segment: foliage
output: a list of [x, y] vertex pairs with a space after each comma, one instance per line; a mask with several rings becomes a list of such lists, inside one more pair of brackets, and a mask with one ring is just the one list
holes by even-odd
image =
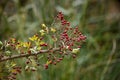
[[[75, 58], [81, 47], [81, 43], [85, 41], [86, 37], [78, 30], [78, 27], [74, 28], [71, 27], [69, 22], [64, 19], [64, 16], [62, 12], [59, 12], [57, 16], [54, 21], [54, 23], [50, 26], [58, 26], [57, 28], [53, 27], [48, 27], [44, 24], [42, 24], [41, 30], [37, 33], [31, 37], [30, 36], [29, 41], [25, 42], [18, 40], [17, 40], [14, 38], [10, 38], [10, 40], [3, 42], [5, 43], [0, 42], [1, 44], [1, 53], [0, 62], [6, 61], [8, 62], [8, 63], [5, 64], [9, 71], [8, 70], [9, 75], [5, 77], [7, 78], [6, 79], [12, 80], [16, 79], [16, 75], [20, 73], [22, 68], [20, 65], [19, 67], [16, 61], [15, 62], [14, 59], [19, 58], [26, 57], [26, 63], [25, 70], [27, 71], [31, 70], [32, 71], [36, 71], [38, 66], [44, 66], [46, 70], [50, 64], [54, 64], [55, 65], [61, 61], [62, 61], [65, 55], [72, 55], [74, 59]], [[43, 64], [44, 60], [46, 60], [46, 63]], [[40, 57], [45, 56], [42, 58]], [[9, 60], [13, 60], [14, 61], [11, 61]], [[3, 49], [4, 46], [4, 51]], [[47, 57], [47, 61], [46, 59]]]
[[[19, 75], [17, 75], [17, 79], [20, 80], [22, 76], [22, 80], [118, 80], [120, 79], [119, 74], [120, 74], [119, 69], [120, 64], [119, 63], [120, 43], [120, 36], [119, 38], [120, 30], [120, 25], [119, 20], [120, 22], [119, 9], [119, 1], [117, 0], [64, 0], [52, 0], [54, 1], [49, 0], [0, 0], [0, 2], [2, 1], [2, 4], [0, 4], [0, 15], [2, 15], [0, 19], [0, 39], [2, 42], [9, 38], [10, 35], [10, 37], [14, 37], [18, 40], [25, 42], [28, 40], [28, 37], [33, 35], [39, 30], [42, 23], [46, 23], [47, 26], [50, 30], [49, 25], [52, 22], [57, 11], [62, 11], [64, 15], [65, 13], [65, 18], [71, 23], [72, 27], [79, 25], [78, 29], [84, 33], [87, 37], [87, 40], [80, 50], [77, 55], [78, 57], [74, 60], [70, 57], [69, 56], [64, 58], [63, 61], [55, 66], [50, 65], [48, 69], [47, 70], [41, 69], [43, 67], [39, 67], [37, 71], [33, 73], [22, 70], [22, 73]], [[16, 60], [18, 61], [16, 62], [25, 67], [24, 62], [24, 60], [20, 59], [22, 60]], [[6, 69], [3, 70], [2, 71], [0, 67], [0, 73], [5, 73], [6, 75]], [[52, 26], [56, 28], [58, 26]], [[47, 37], [50, 41], [49, 36]], [[41, 56], [40, 58], [44, 57], [45, 56]], [[51, 44], [54, 44], [51, 42], [50, 40]], [[0, 64], [3, 66], [5, 65]], [[4, 51], [4, 46], [3, 49]]]

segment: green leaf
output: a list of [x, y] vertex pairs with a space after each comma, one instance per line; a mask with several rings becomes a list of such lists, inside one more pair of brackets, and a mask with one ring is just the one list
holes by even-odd
[[2, 41], [0, 41], [0, 45], [3, 45]]
[[5, 53], [8, 57], [11, 53], [10, 51], [5, 51]]

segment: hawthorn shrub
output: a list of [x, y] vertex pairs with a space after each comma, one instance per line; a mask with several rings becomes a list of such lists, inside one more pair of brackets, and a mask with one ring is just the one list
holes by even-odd
[[[49, 65], [55, 65], [60, 62], [64, 59], [64, 56], [68, 56], [69, 55], [73, 57], [74, 58], [76, 58], [77, 54], [79, 51], [82, 45], [85, 41], [86, 40], [86, 36], [81, 33], [78, 28], [79, 27], [72, 27], [68, 21], [64, 19], [64, 16], [62, 12], [58, 12], [58, 13], [50, 27], [48, 27], [44, 24], [41, 25], [41, 27], [40, 31], [31, 37], [28, 38], [28, 41], [24, 42], [24, 41], [17, 40], [14, 38], [10, 38], [9, 40], [2, 42], [0, 41], [1, 50], [0, 57], [0, 62], [6, 62], [5, 65], [5, 66], [8, 70], [9, 71], [9, 75], [5, 77], [9, 80], [13, 80], [16, 79], [16, 75], [21, 73], [22, 70], [20, 69], [24, 68], [27, 71], [35, 71], [37, 70], [37, 66], [41, 66], [45, 68], [46, 69], [48, 69]], [[24, 57], [25, 59], [26, 57], [25, 62], [26, 65], [25, 68], [19, 65], [16, 62], [12, 61], [18, 58], [20, 59]], [[38, 61], [41, 60], [41, 62]], [[45, 56], [42, 56], [43, 55]], [[41, 63], [42, 62], [44, 63]]]

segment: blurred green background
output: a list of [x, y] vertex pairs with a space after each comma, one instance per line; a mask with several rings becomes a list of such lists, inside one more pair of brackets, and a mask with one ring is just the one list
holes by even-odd
[[[27, 72], [23, 71], [20, 75], [17, 76], [17, 80], [120, 80], [120, 58], [119, 60], [120, 54], [120, 1], [118, 0], [0, 0], [0, 40], [2, 41], [6, 40], [11, 37], [14, 37], [25, 41], [29, 38], [28, 37], [34, 34], [39, 30], [42, 23], [44, 23], [48, 26], [50, 26], [54, 19], [58, 11], [62, 11], [64, 14], [66, 19], [70, 22], [73, 27], [78, 26], [79, 26], [79, 28], [87, 37], [86, 43], [83, 46], [77, 58], [75, 59], [74, 59], [67, 57], [60, 63], [54, 66], [50, 66], [48, 70], [46, 70], [40, 67], [39, 66], [38, 71], [34, 72]], [[4, 72], [3, 68], [0, 68], [0, 73]], [[24, 66], [24, 62], [19, 63]]]

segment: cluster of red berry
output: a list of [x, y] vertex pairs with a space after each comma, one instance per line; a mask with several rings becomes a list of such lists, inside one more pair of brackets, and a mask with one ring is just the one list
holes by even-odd
[[10, 74], [7, 78], [9, 79], [7, 80], [15, 80], [17, 75], [17, 74], [21, 73], [21, 70], [22, 68], [18, 66], [14, 66], [16, 67], [13, 67]]
[[[61, 23], [60, 27], [61, 26], [60, 30], [62, 31], [58, 33], [59, 37], [60, 38], [56, 37], [60, 40], [58, 41], [59, 43], [58, 47], [61, 49], [59, 51], [53, 52], [52, 51], [48, 54], [47, 58], [48, 62], [44, 65], [45, 69], [48, 69], [48, 65], [50, 64], [54, 64], [55, 65], [61, 61], [62, 61], [65, 55], [70, 55], [68, 54], [72, 55], [73, 58], [77, 58], [76, 57], [77, 54], [76, 54], [81, 47], [82, 41], [83, 43], [86, 39], [86, 35], [85, 37], [79, 30], [78, 27], [72, 28], [70, 24], [70, 22], [68, 22], [68, 21], [64, 19], [64, 16], [62, 12], [59, 12], [57, 16], [57, 20], [58, 20], [60, 21], [57, 21]], [[52, 38], [54, 38], [58, 35], [53, 35]]]
[[[63, 15], [62, 12], [59, 12], [57, 16], [57, 17], [61, 22], [63, 26], [61, 29], [63, 29], [61, 33], [60, 34], [60, 39], [63, 44], [63, 45], [59, 47], [64, 48], [68, 48], [71, 52], [73, 49], [74, 48], [81, 48], [81, 43], [85, 41], [86, 37], [87, 36], [85, 36], [80, 32], [78, 27], [73, 28], [70, 26], [70, 22], [69, 22], [65, 20]], [[64, 26], [63, 24], [64, 21]], [[77, 44], [79, 45], [76, 45]]]
[[61, 26], [62, 24], [63, 26], [67, 24], [69, 26], [70, 26], [70, 22], [66, 21], [64, 18], [64, 16], [62, 12], [59, 12], [57, 16], [57, 20], [58, 18], [61, 22]]

